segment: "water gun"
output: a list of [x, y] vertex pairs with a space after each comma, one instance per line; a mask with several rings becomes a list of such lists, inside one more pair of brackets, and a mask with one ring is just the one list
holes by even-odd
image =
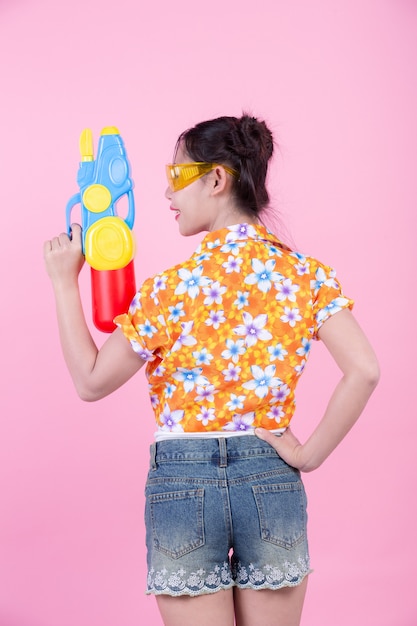
[[[130, 174], [130, 167], [123, 141], [117, 128], [107, 127], [102, 130], [98, 144], [97, 157], [94, 161], [93, 135], [91, 129], [83, 129], [80, 138], [80, 149], [81, 157], [77, 177], [79, 191], [69, 199], [66, 208], [66, 222], [68, 234], [71, 234], [71, 213], [74, 205], [81, 204], [82, 245], [86, 261], [91, 266], [92, 311], [94, 325], [103, 332], [112, 332], [115, 327], [113, 320], [116, 315], [126, 312], [136, 291], [134, 264], [135, 243], [132, 231], [135, 214], [133, 183]], [[127, 215], [123, 218], [117, 214], [116, 204], [123, 196], [127, 196], [128, 204]]]

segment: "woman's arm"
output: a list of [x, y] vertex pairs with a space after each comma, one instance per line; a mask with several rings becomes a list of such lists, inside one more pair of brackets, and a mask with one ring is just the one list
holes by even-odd
[[375, 354], [366, 337], [350, 311], [346, 309], [335, 314], [324, 323], [319, 331], [319, 335], [341, 370], [343, 374], [331, 397], [324, 415], [316, 428], [305, 443], [301, 444], [289, 428], [282, 436], [278, 437], [263, 429], [256, 429], [257, 436], [266, 441], [275, 448], [280, 456], [290, 465], [306, 472], [312, 471], [321, 465], [347, 434], [361, 414], [379, 379], [379, 367]]
[[81, 228], [76, 223], [73, 227], [71, 240], [66, 233], [44, 243], [44, 255], [46, 268], [51, 280], [55, 296], [58, 324], [63, 355], [79, 396], [86, 401], [98, 400], [109, 394], [121, 386], [139, 370], [145, 362], [135, 353], [121, 331], [117, 329], [111, 334], [99, 351], [86, 324], [79, 291], [78, 276], [84, 262], [81, 239]]

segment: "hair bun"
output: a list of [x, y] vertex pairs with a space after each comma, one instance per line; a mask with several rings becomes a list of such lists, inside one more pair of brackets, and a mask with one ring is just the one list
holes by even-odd
[[252, 158], [264, 158], [268, 161], [273, 153], [273, 139], [272, 134], [264, 122], [244, 113], [241, 118], [236, 120], [236, 126], [231, 135], [231, 148], [239, 158], [249, 159]]
[[258, 215], [269, 205], [269, 196], [266, 184], [266, 178], [270, 159], [273, 153], [274, 145], [272, 134], [265, 123], [250, 115], [243, 113], [240, 118], [232, 116], [224, 116], [202, 122], [182, 133], [178, 139], [176, 151], [181, 143], [187, 155], [192, 161], [223, 164], [232, 168], [238, 173], [238, 177], [233, 177], [231, 183], [233, 199], [237, 206], [250, 216]]

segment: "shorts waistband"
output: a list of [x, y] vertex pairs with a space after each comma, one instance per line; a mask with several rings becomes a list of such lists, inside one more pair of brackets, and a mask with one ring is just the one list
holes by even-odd
[[152, 443], [150, 447], [151, 457], [151, 466], [156, 468], [156, 464], [167, 462], [205, 462], [210, 461], [215, 462], [221, 467], [226, 467], [229, 460], [241, 458], [251, 458], [259, 456], [278, 456], [277, 453], [268, 443], [261, 440], [255, 436], [247, 435], [243, 437], [226, 438], [222, 437], [217, 438], [181, 439], [164, 440]]

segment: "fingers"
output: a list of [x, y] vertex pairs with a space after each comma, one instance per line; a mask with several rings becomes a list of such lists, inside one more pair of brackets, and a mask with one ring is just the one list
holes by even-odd
[[256, 436], [265, 441], [273, 447], [282, 459], [290, 465], [299, 469], [301, 469], [304, 463], [302, 456], [302, 446], [299, 441], [288, 427], [282, 435], [278, 436], [267, 430], [262, 428], [256, 428], [255, 431]]
[[76, 240], [74, 241], [81, 240], [82, 227], [77, 223], [73, 223], [75, 224], [71, 224], [71, 240]]
[[259, 438], [268, 443], [273, 447], [275, 448], [276, 444], [277, 437], [274, 434], [267, 430], [262, 428], [256, 428], [255, 431], [255, 435]]
[[65, 232], [60, 233], [58, 236], [54, 237], [50, 240], [44, 242], [44, 255], [50, 252], [53, 250], [57, 250], [71, 246], [75, 246], [77, 247], [82, 245], [82, 230], [79, 224], [75, 223], [71, 225], [71, 234], [70, 236]]
[[51, 240], [47, 240], [46, 242], [45, 240], [43, 247], [44, 255], [45, 255], [51, 252], [52, 248], [52, 242]]

